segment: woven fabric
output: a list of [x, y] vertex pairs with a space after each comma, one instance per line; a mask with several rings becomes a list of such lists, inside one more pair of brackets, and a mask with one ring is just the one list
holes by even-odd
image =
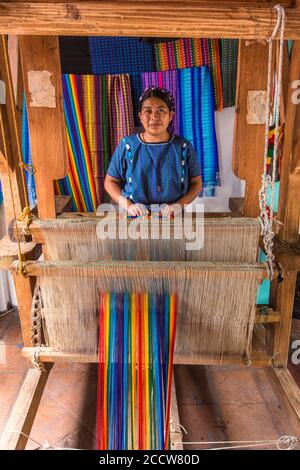
[[174, 124], [174, 132], [192, 142], [194, 148], [202, 171], [203, 196], [214, 196], [214, 187], [220, 184], [219, 177], [219, 169], [217, 144], [215, 127], [214, 106], [214, 95], [211, 77], [209, 70], [207, 66], [201, 67], [194, 67], [190, 69], [184, 69], [171, 71], [147, 73], [143, 74], [143, 83], [144, 87], [153, 85], [166, 87], [173, 95], [176, 102], [176, 108]]
[[[22, 125], [22, 139], [21, 143], [22, 149], [23, 160], [26, 165], [32, 166], [32, 157], [30, 145], [30, 140], [26, 104], [25, 94], [24, 93], [23, 100]], [[26, 171], [25, 173], [26, 177], [26, 183], [29, 203], [31, 208], [36, 204], [36, 189], [34, 177], [34, 173]]]
[[104, 188], [104, 181], [108, 166], [115, 149], [122, 138], [134, 131], [134, 126], [130, 80], [127, 74], [120, 75], [97, 75], [79, 76], [78, 79], [81, 83], [79, 100], [83, 114], [83, 118], [92, 164], [97, 196], [97, 204], [105, 202], [106, 198]]
[[[275, 135], [275, 127], [274, 125], [269, 128], [268, 148], [267, 153], [267, 172], [272, 178], [273, 168], [274, 147]], [[280, 126], [278, 131], [279, 135], [278, 148], [277, 160], [277, 164], [275, 172], [275, 180], [276, 182], [280, 180], [280, 175], [282, 156], [283, 145], [284, 133], [284, 126]]]
[[[84, 125], [83, 114], [80, 104], [80, 96], [82, 93], [82, 83], [81, 76], [71, 75], [63, 75], [62, 79], [67, 137], [67, 146], [70, 166], [70, 170], [64, 181], [58, 184], [61, 190], [70, 191], [72, 196], [75, 209], [79, 211], [92, 212], [96, 210], [97, 203], [95, 185], [93, 175], [91, 157]], [[70, 194], [68, 191], [64, 194]]]
[[223, 109], [223, 101], [220, 57], [219, 42], [217, 39], [191, 39], [185, 38], [173, 41], [155, 44], [155, 48], [156, 66], [158, 71], [162, 71], [178, 69], [190, 68], [195, 66], [200, 67], [198, 66], [208, 65], [213, 81], [215, 108], [220, 111]]
[[92, 74], [130, 74], [131, 84], [131, 90], [133, 101], [135, 125], [139, 125], [138, 112], [138, 101], [142, 91], [141, 73], [155, 70], [154, 49], [152, 44], [144, 42], [137, 38], [131, 37], [90, 37], [89, 41], [92, 69]]
[[220, 39], [221, 47], [221, 61], [222, 79], [222, 83], [223, 97], [224, 107], [230, 107], [235, 105], [236, 89], [237, 70], [238, 54], [238, 46], [239, 42], [235, 39]]

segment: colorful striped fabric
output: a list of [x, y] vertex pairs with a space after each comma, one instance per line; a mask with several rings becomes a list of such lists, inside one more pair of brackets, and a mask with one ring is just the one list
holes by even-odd
[[[21, 143], [22, 149], [23, 160], [26, 165], [32, 166], [32, 157], [30, 145], [30, 140], [26, 104], [25, 93], [23, 99], [22, 122], [22, 139]], [[31, 208], [36, 204], [36, 190], [34, 176], [33, 172], [27, 171], [25, 173], [29, 204]]]
[[222, 81], [223, 99], [224, 103], [224, 107], [230, 107], [235, 105], [236, 89], [237, 70], [238, 54], [238, 47], [239, 41], [235, 39], [220, 39], [221, 48], [221, 59]]
[[169, 433], [172, 369], [176, 328], [176, 294], [130, 293], [102, 293], [100, 297], [99, 328], [99, 360], [97, 418], [97, 448], [103, 450], [135, 450], [156, 449], [161, 450], [169, 448]]
[[[273, 169], [274, 145], [275, 137], [275, 127], [273, 124], [269, 129], [268, 149], [267, 152], [267, 170], [268, 174], [272, 177]], [[280, 180], [280, 174], [282, 158], [283, 143], [284, 135], [284, 125], [283, 125], [279, 127], [278, 155], [277, 156], [278, 160], [277, 161], [277, 166], [275, 172], [275, 180], [278, 181]]]
[[222, 85], [219, 41], [216, 39], [192, 39], [184, 38], [178, 40], [160, 43], [155, 44], [155, 48], [156, 66], [158, 71], [163, 71], [196, 67], [206, 65], [208, 66], [213, 79], [213, 84], [215, 104], [215, 109], [221, 111], [223, 107], [223, 100]]
[[74, 206], [77, 211], [92, 212], [96, 211], [97, 201], [90, 151], [85, 130], [82, 109], [80, 105], [81, 86], [82, 82], [80, 76], [72, 75], [63, 75], [62, 80], [64, 100], [64, 106], [67, 136], [67, 145], [70, 168], [68, 175], [61, 181], [57, 183], [56, 187], [59, 186], [60, 190], [72, 195]]
[[217, 145], [215, 125], [214, 106], [214, 98], [211, 77], [207, 66], [186, 69], [158, 72], [147, 73], [143, 74], [143, 83], [144, 87], [155, 85], [167, 88], [174, 96], [176, 103], [176, 109], [174, 125], [174, 132], [184, 137], [192, 142], [198, 157], [202, 171], [202, 183], [203, 185], [202, 196], [214, 196], [214, 188], [220, 184], [219, 175], [218, 150]]
[[126, 73], [121, 75], [94, 75], [78, 76], [76, 81], [80, 84], [79, 89], [79, 99], [80, 105], [83, 115], [84, 126], [91, 158], [96, 189], [97, 199], [97, 204], [104, 202], [107, 196], [104, 190], [104, 180], [109, 163], [115, 149], [122, 138], [129, 134], [133, 133], [135, 128], [134, 124], [131, 93], [129, 76]]

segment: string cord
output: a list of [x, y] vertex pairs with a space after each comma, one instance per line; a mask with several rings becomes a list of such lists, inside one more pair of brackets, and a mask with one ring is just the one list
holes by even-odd
[[[264, 245], [267, 258], [267, 270], [269, 279], [273, 279], [274, 275], [274, 267], [273, 240], [274, 236], [273, 227], [274, 213], [273, 213], [275, 189], [276, 171], [278, 158], [279, 138], [279, 125], [280, 103], [282, 87], [283, 50], [284, 42], [284, 34], [286, 18], [284, 9], [280, 4], [273, 7], [277, 13], [277, 21], [272, 34], [266, 40], [269, 45], [268, 62], [267, 96], [265, 122], [264, 167], [262, 177], [262, 185], [259, 194], [259, 201], [261, 214], [259, 218], [261, 225]], [[280, 41], [278, 73], [277, 84], [277, 88], [275, 92], [275, 101], [274, 105], [275, 111], [275, 132], [274, 147], [272, 163], [272, 176], [268, 175], [267, 170], [268, 142], [269, 138], [271, 98], [272, 66], [273, 41], [280, 29]], [[269, 208], [267, 202], [267, 193], [269, 186], [271, 189], [271, 196]]]

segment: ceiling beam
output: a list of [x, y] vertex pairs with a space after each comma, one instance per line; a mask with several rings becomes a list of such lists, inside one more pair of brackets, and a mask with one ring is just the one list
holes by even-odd
[[[276, 15], [269, 3], [264, 2], [259, 5], [255, 3], [220, 2], [216, 3], [191, 0], [151, 2], [149, 0], [137, 1], [109, 0], [105, 1], [84, 1], [76, 3], [41, 2], [0, 2], [0, 34], [35, 35], [61, 35], [72, 36], [89, 35], [181, 37], [193, 37], [263, 39], [269, 36], [276, 23]], [[300, 39], [300, 11], [292, 8], [286, 8], [287, 17], [285, 39]]]

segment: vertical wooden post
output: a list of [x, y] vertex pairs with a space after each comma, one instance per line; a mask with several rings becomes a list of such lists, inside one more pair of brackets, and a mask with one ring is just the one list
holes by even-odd
[[258, 193], [261, 186], [261, 177], [263, 170], [263, 159], [265, 127], [264, 123], [258, 124], [250, 124], [247, 122], [248, 106], [248, 93], [255, 91], [266, 91], [267, 85], [267, 73], [268, 51], [267, 45], [259, 42], [252, 42], [241, 40], [239, 47], [237, 81], [237, 89], [233, 145], [233, 156], [232, 165], [233, 171], [237, 177], [246, 180], [246, 185], [244, 215], [250, 217], [257, 217], [259, 214], [259, 208]]
[[23, 338], [24, 346], [32, 346], [31, 339], [31, 311], [33, 295], [34, 288], [35, 282], [35, 278], [27, 277], [25, 278], [17, 274], [13, 274], [14, 283], [15, 287], [18, 304], [18, 308]]
[[[17, 120], [17, 126], [20, 118], [16, 109], [15, 95], [8, 85], [11, 75], [7, 43], [7, 38], [1, 35], [0, 48], [0, 79], [5, 83], [5, 103], [0, 104], [4, 123], [4, 134], [0, 137], [2, 154], [0, 158], [0, 169], [4, 196], [6, 221], [7, 226], [14, 217], [12, 197], [9, 182], [7, 163], [9, 164], [14, 199], [17, 213], [19, 215], [25, 204], [25, 195], [21, 175], [21, 170], [19, 166], [18, 150], [17, 141], [21, 144], [20, 139], [20, 133], [15, 127], [13, 117], [14, 113]], [[19, 57], [15, 57], [17, 53], [16, 48], [11, 51], [11, 60], [17, 61]], [[4, 152], [4, 140], [6, 145], [6, 152]], [[20, 122], [19, 129], [20, 131]]]
[[282, 283], [277, 284], [277, 281], [272, 281], [271, 298], [271, 304], [276, 310], [280, 312], [280, 322], [273, 325], [268, 325], [268, 334], [269, 340], [273, 345], [273, 357], [274, 355], [273, 364], [278, 367], [283, 367], [287, 365], [288, 359], [289, 345], [291, 329], [292, 318], [294, 299], [297, 272], [293, 271], [288, 271], [284, 273], [284, 279]]
[[19, 38], [24, 85], [26, 96], [28, 118], [33, 164], [36, 170], [35, 177], [38, 205], [39, 218], [56, 218], [55, 208], [53, 180], [64, 177], [68, 170], [68, 166], [65, 123], [64, 119], [59, 48], [58, 36], [20, 36]]
[[292, 51], [290, 69], [290, 74], [286, 112], [286, 120], [282, 161], [280, 183], [278, 218], [284, 225], [279, 235], [282, 240], [290, 242], [294, 242], [298, 239], [300, 215], [300, 202], [299, 198], [300, 176], [300, 106], [297, 102], [300, 98], [300, 94], [295, 87], [299, 89], [299, 85], [296, 84], [296, 80], [300, 80], [300, 41], [294, 41]]

